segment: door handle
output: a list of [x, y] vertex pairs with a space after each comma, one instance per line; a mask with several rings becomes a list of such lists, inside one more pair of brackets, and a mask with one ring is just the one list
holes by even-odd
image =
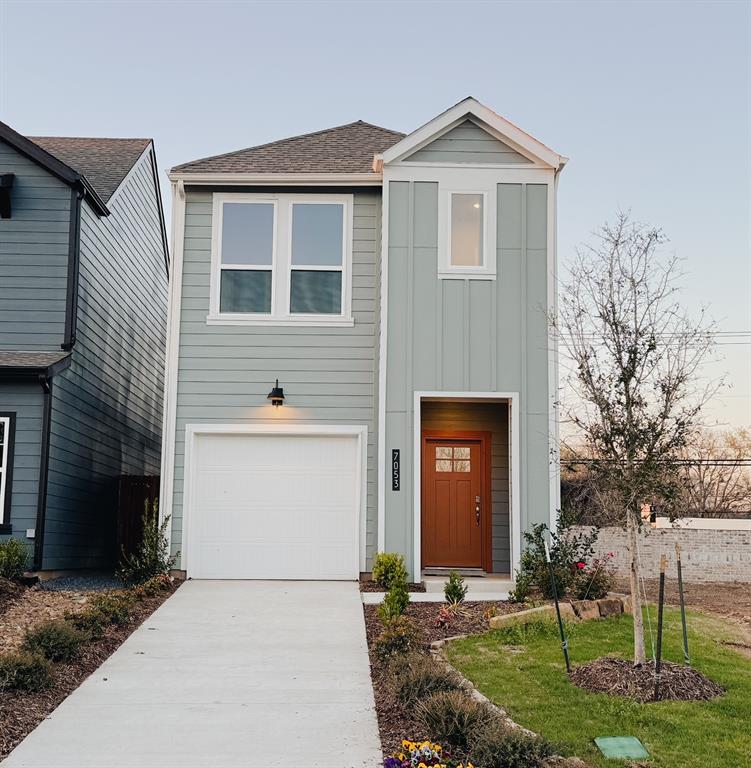
[[476, 523], [478, 527], [480, 524], [481, 511], [480, 502], [480, 497], [476, 495], [476, 501], [475, 511]]

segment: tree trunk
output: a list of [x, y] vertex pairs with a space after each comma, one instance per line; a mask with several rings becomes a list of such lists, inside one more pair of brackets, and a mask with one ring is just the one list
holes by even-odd
[[635, 513], [631, 510], [627, 510], [627, 530], [630, 555], [630, 588], [633, 612], [634, 642], [634, 664], [637, 666], [645, 663], [646, 659], [644, 640], [644, 628], [640, 587], [640, 571], [637, 546], [638, 523], [634, 518]]

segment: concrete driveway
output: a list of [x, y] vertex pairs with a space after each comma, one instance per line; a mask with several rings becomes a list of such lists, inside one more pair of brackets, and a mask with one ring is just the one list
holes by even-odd
[[375, 768], [382, 763], [358, 586], [347, 582], [302, 582], [188, 581], [2, 763], [2, 768], [226, 768], [291, 768]]

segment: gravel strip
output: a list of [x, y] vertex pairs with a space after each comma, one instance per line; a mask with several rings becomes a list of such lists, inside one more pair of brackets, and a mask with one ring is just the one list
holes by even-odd
[[124, 585], [121, 581], [110, 574], [82, 574], [80, 575], [65, 576], [40, 582], [39, 586], [42, 590], [56, 592], [62, 591], [69, 592], [80, 592], [103, 591], [115, 589], [123, 589]]

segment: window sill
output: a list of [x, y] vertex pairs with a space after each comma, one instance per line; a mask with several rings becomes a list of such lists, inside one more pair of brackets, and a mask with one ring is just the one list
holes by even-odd
[[444, 269], [438, 271], [438, 279], [485, 280], [496, 280], [496, 274], [492, 272], [482, 271], [471, 271], [456, 269]]
[[226, 326], [286, 327], [353, 327], [355, 323], [354, 318], [348, 317], [311, 317], [265, 318], [234, 316], [208, 315], [206, 321], [207, 325]]

